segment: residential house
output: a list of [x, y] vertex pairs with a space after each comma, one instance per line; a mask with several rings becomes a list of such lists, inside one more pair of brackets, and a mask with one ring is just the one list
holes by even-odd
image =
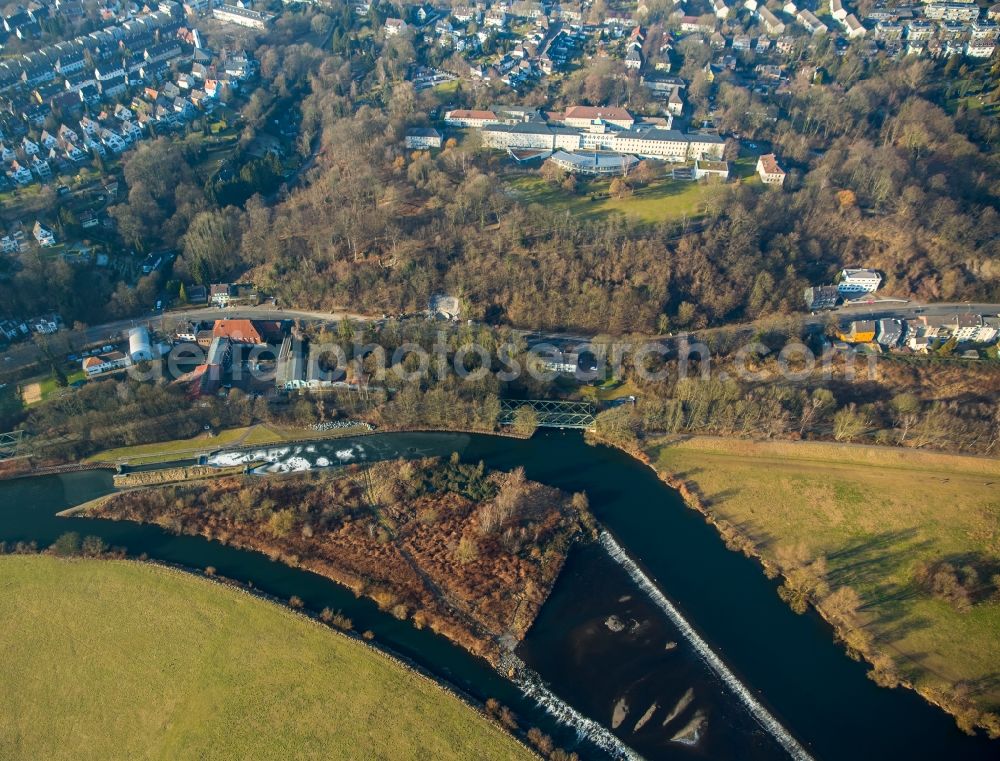
[[796, 15], [797, 19], [807, 31], [814, 35], [827, 33], [828, 27], [813, 13], [806, 9], [801, 9]]
[[507, 16], [505, 12], [498, 8], [492, 8], [484, 15], [484, 26], [503, 30], [507, 25]]
[[213, 284], [210, 288], [210, 300], [213, 305], [221, 307], [240, 305], [250, 305], [255, 306], [259, 300], [259, 295], [254, 287], [249, 284]]
[[128, 356], [121, 352], [116, 351], [85, 358], [82, 362], [83, 369], [88, 376], [94, 376], [127, 368], [131, 365], [131, 361]]
[[756, 12], [758, 17], [762, 22], [765, 28], [769, 34], [780, 35], [784, 33], [785, 29], [785, 24], [778, 19], [767, 7], [759, 6]]
[[52, 172], [48, 162], [40, 157], [37, 156], [32, 157], [31, 168], [33, 172], [37, 175], [40, 181], [44, 182], [50, 180], [52, 177]]
[[128, 148], [128, 143], [121, 135], [110, 129], [106, 129], [101, 132], [100, 139], [102, 144], [116, 154], [121, 153]]
[[4, 235], [0, 240], [0, 252], [7, 254], [14, 254], [20, 252], [20, 243], [13, 235]]
[[53, 231], [41, 224], [41, 222], [36, 220], [36, 222], [33, 228], [33, 235], [40, 246], [49, 247], [56, 245], [56, 239]]
[[864, 27], [854, 14], [849, 14], [844, 22], [849, 38], [853, 39], [865, 36], [867, 30]]
[[786, 177], [786, 173], [778, 164], [774, 154], [765, 154], [760, 156], [756, 165], [756, 171], [764, 184], [783, 185]]
[[869, 343], [875, 340], [877, 330], [876, 323], [872, 320], [855, 321], [843, 326], [839, 329], [837, 334], [840, 340], [853, 344], [864, 343]]
[[905, 325], [901, 320], [887, 318], [878, 320], [877, 329], [877, 342], [881, 345], [890, 349], [899, 346], [903, 338], [905, 330]]
[[15, 160], [10, 165], [8, 172], [8, 176], [16, 183], [20, 185], [26, 185], [31, 183], [34, 179], [30, 169], [23, 166]]
[[821, 310], [832, 309], [836, 306], [840, 296], [839, 292], [836, 286], [814, 286], [805, 288], [804, 296], [806, 307], [809, 311], [817, 311]]
[[383, 27], [386, 37], [392, 37], [400, 35], [407, 30], [408, 26], [402, 19], [394, 18], [387, 18]]

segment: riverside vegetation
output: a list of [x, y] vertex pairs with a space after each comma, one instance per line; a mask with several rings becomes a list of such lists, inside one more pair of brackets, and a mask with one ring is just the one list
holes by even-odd
[[851, 655], [872, 663], [871, 678], [883, 686], [908, 685], [952, 713], [965, 731], [984, 726], [993, 737], [1000, 736], [1000, 643], [1000, 508], [996, 485], [1000, 480], [1000, 462], [990, 459], [825, 443], [755, 442], [702, 437], [676, 441], [653, 439], [643, 445], [653, 465], [719, 528], [729, 547], [760, 558], [768, 574], [784, 579], [778, 593], [798, 613], [813, 605], [832, 624]]
[[553, 585], [573, 541], [595, 531], [584, 494], [566, 495], [557, 490], [525, 479], [523, 470], [487, 473], [481, 465], [465, 464], [454, 455], [450, 460], [393, 461], [353, 467], [334, 473], [311, 473], [269, 478], [229, 476], [207, 483], [191, 483], [119, 493], [90, 507], [89, 514], [98, 517], [153, 522], [178, 533], [200, 534], [225, 543], [262, 551], [281, 561], [320, 573], [375, 601], [383, 609], [420, 627], [426, 626], [491, 662], [523, 638]]

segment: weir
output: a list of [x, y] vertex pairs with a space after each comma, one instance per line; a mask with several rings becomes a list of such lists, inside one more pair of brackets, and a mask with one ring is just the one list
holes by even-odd
[[642, 571], [607, 531], [602, 531], [599, 541], [613, 559], [622, 566], [635, 583], [655, 602], [692, 646], [706, 664], [729, 688], [744, 705], [757, 722], [782, 746], [795, 761], [813, 761], [812, 757], [806, 750], [788, 731], [750, 692], [700, 636], [677, 609]]
[[533, 700], [550, 715], [562, 724], [572, 727], [581, 738], [585, 738], [614, 758], [626, 761], [644, 761], [642, 757], [599, 723], [585, 716], [557, 696], [547, 688], [539, 675], [528, 668], [521, 668], [513, 680], [525, 695]]

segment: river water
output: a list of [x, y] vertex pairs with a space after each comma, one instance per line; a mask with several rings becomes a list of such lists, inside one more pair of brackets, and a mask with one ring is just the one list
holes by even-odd
[[[154, 526], [54, 516], [59, 511], [110, 491], [110, 474], [91, 472], [0, 483], [0, 541], [35, 540], [45, 546], [67, 529], [100, 536], [131, 553], [195, 567], [214, 566], [221, 575], [248, 582], [282, 599], [298, 594], [310, 609], [339, 608], [352, 618], [357, 630], [372, 629], [377, 640], [480, 699], [494, 697], [587, 758], [640, 756], [650, 759], [807, 759], [1000, 759], [1000, 744], [961, 734], [950, 718], [909, 691], [880, 689], [866, 677], [864, 666], [848, 659], [817, 615], [796, 616], [781, 602], [756, 562], [726, 550], [715, 530], [642, 464], [614, 449], [586, 444], [577, 432], [539, 432], [531, 441], [457, 434], [387, 434], [251, 452], [250, 459], [269, 459], [266, 470], [277, 471], [406, 456], [447, 455], [456, 450], [466, 460], [483, 459], [491, 469], [524, 466], [528, 477], [570, 491], [587, 491], [592, 510], [609, 532], [600, 543], [574, 549], [550, 597], [517, 654], [539, 675], [518, 687], [442, 638], [399, 621], [320, 576], [275, 563], [258, 553], [234, 549], [198, 537], [174, 536]], [[241, 457], [233, 452], [218, 461], [229, 462]]]

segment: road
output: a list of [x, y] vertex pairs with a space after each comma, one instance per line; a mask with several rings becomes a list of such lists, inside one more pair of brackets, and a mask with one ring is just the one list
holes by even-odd
[[[78, 332], [58, 334], [60, 344], [68, 342], [72, 351], [104, 343], [119, 344], [126, 339], [128, 329], [140, 325], [161, 331], [171, 331], [176, 324], [185, 321], [227, 319], [286, 320], [292, 319], [313, 320], [336, 323], [345, 318], [357, 321], [378, 322], [382, 320], [381, 315], [365, 315], [344, 311], [329, 312], [275, 308], [271, 303], [259, 306], [223, 309], [208, 307], [169, 312], [165, 314], [118, 321], [91, 327]], [[922, 316], [939, 317], [971, 312], [995, 316], [1000, 315], [1000, 304], [976, 303], [949, 303], [927, 304], [912, 302], [877, 301], [873, 303], [857, 303], [839, 307], [835, 310], [805, 316], [805, 324], [820, 325], [832, 319], [845, 320], [881, 319], [885, 318], [908, 319]], [[34, 364], [45, 358], [37, 345], [27, 342], [13, 346], [4, 355], [0, 367], [0, 373], [12, 372]], [[594, 334], [577, 332], [543, 331], [519, 331], [528, 338], [530, 343], [548, 342], [559, 345], [590, 340]], [[724, 326], [728, 329], [753, 328], [753, 323]], [[671, 336], [646, 336], [650, 340], [666, 340]]]

